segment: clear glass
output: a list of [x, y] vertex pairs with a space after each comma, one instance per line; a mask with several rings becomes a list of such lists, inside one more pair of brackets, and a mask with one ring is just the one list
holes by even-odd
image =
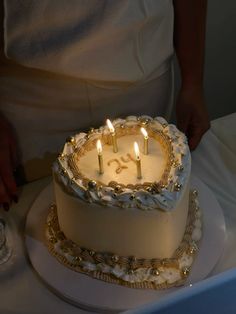
[[7, 262], [11, 256], [12, 250], [9, 243], [7, 233], [7, 224], [6, 219], [0, 216], [0, 265], [1, 265]]

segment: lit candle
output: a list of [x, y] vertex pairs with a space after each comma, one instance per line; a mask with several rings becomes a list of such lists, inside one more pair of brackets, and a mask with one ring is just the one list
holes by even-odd
[[136, 157], [137, 174], [137, 178], [140, 179], [142, 178], [141, 169], [141, 162], [140, 158], [139, 149], [137, 142], [134, 142], [134, 149]]
[[102, 149], [102, 145], [100, 140], [98, 140], [97, 143], [98, 160], [99, 168], [99, 173], [102, 174], [104, 173], [103, 162]]
[[144, 154], [147, 155], [148, 153], [148, 134], [145, 128], [143, 128], [142, 126], [141, 131], [144, 137]]
[[111, 134], [112, 139], [113, 151], [115, 154], [118, 150], [117, 143], [117, 140], [115, 130], [110, 120], [108, 118], [107, 120], [107, 125]]

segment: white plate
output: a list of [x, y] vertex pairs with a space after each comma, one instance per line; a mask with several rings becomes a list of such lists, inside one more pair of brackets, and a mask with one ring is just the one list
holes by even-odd
[[[134, 308], [150, 302], [156, 301], [180, 288], [174, 288], [162, 291], [138, 289], [133, 289], [109, 283], [94, 279], [88, 276], [71, 270], [65, 267], [61, 264], [48, 252], [47, 248], [43, 242], [44, 236], [44, 226], [48, 210], [49, 204], [53, 202], [53, 193], [52, 184], [49, 184], [39, 195], [32, 206], [27, 218], [25, 240], [29, 257], [33, 267], [49, 288], [62, 298], [71, 303], [85, 309], [111, 313]], [[222, 211], [218, 203], [213, 194], [205, 184], [195, 177], [191, 181], [191, 187], [196, 188], [199, 192], [199, 198], [200, 204], [203, 214], [203, 237], [201, 241], [200, 249], [196, 258], [186, 285], [191, 285], [204, 279], [212, 270], [223, 252], [225, 237], [225, 223]]]

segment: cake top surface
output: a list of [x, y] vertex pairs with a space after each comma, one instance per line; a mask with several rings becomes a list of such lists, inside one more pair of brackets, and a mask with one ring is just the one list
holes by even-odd
[[[137, 134], [121, 136], [117, 138], [118, 151], [114, 154], [112, 146], [108, 143], [103, 143], [102, 148], [103, 166], [104, 170], [103, 175], [99, 173], [98, 155], [96, 147], [80, 157], [77, 161], [78, 167], [83, 175], [93, 180], [98, 181], [108, 186], [111, 180], [124, 185], [135, 184], [141, 184], [148, 182], [160, 181], [165, 167], [165, 154], [160, 143], [152, 137], [149, 137], [148, 142], [148, 155], [143, 155], [143, 137], [140, 132]], [[141, 174], [141, 178], [137, 178], [137, 174], [136, 157], [134, 151], [134, 141], [138, 143], [140, 150], [140, 160], [142, 173]], [[154, 172], [152, 165], [157, 165]]]
[[[125, 119], [117, 119], [112, 122], [113, 129], [106, 125], [97, 129], [93, 129], [88, 133], [80, 133], [69, 139], [65, 145], [63, 151], [54, 164], [53, 171], [57, 180], [62, 183], [68, 192], [86, 201], [107, 205], [119, 206], [123, 208], [154, 209], [160, 209], [166, 211], [173, 209], [176, 203], [181, 197], [185, 183], [189, 175], [191, 159], [185, 135], [173, 125], [169, 124], [161, 117], [152, 118], [148, 116], [130, 116]], [[134, 152], [134, 141], [138, 144], [139, 152]], [[140, 131], [142, 127], [148, 133], [143, 135]], [[146, 142], [146, 153], [144, 135], [148, 138]], [[102, 144], [97, 147], [98, 139]], [[118, 152], [114, 152], [116, 146]], [[140, 167], [136, 164], [140, 162]]]

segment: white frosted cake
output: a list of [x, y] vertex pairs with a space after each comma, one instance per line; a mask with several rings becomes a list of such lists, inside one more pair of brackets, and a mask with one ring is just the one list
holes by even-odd
[[[51, 206], [47, 221], [46, 237], [49, 249], [56, 258], [66, 266], [99, 279], [136, 288], [147, 288], [160, 289], [182, 284], [188, 275], [201, 237], [201, 216], [196, 191], [190, 191], [189, 184], [191, 168], [191, 157], [185, 135], [178, 130], [174, 125], [169, 124], [161, 117], [152, 118], [147, 116], [130, 116], [125, 119], [117, 119], [112, 122], [112, 126], [103, 126], [98, 129], [93, 129], [88, 133], [79, 133], [68, 140], [53, 167], [53, 178], [56, 204]], [[134, 141], [139, 148], [139, 152], [134, 150]], [[144, 127], [144, 136], [139, 130]]]

